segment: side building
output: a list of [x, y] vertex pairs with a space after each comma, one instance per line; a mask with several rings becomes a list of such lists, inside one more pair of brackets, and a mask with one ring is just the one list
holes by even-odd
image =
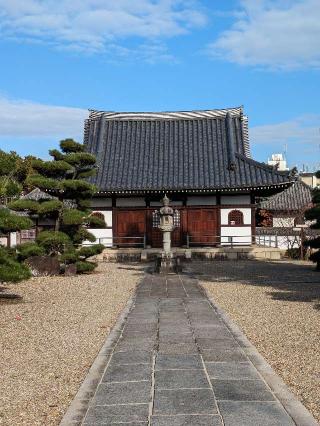
[[241, 107], [235, 108], [204, 111], [152, 113], [120, 113], [92, 111], [85, 125], [84, 140], [88, 151], [97, 156], [98, 171], [92, 181], [99, 189], [92, 203], [93, 214], [104, 216], [109, 229], [93, 231], [99, 240], [107, 246], [138, 246], [161, 247], [161, 233], [158, 229], [158, 212], [164, 193], [169, 197], [175, 210], [175, 229], [173, 233], [173, 246], [211, 246], [229, 244], [249, 245], [255, 240], [255, 197], [272, 195], [289, 187], [296, 179], [287, 171], [279, 171], [275, 168], [251, 159], [248, 132], [248, 121]]

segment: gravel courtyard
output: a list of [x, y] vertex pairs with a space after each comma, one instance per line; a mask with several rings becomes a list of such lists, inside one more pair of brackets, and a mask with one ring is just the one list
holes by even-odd
[[242, 329], [249, 339], [266, 359], [318, 421], [320, 420], [320, 291], [320, 273], [314, 271], [314, 266], [309, 263], [291, 262], [228, 261], [220, 262], [216, 261], [211, 263], [207, 262], [193, 262], [188, 266], [211, 296]]
[[8, 291], [20, 294], [24, 300], [17, 302], [0, 301], [0, 348], [1, 370], [0, 393], [0, 424], [8, 426], [17, 425], [58, 425], [61, 418], [78, 389], [106, 337], [136, 286], [143, 273], [141, 266], [110, 264], [101, 264], [94, 274], [72, 277], [60, 277], [34, 278], [26, 282], [7, 286]]

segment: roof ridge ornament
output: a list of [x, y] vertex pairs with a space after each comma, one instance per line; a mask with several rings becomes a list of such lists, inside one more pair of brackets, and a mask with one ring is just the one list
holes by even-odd
[[235, 148], [235, 140], [233, 128], [232, 116], [229, 111], [228, 113], [227, 111], [226, 118], [226, 129], [227, 137], [228, 157], [228, 170], [233, 171], [237, 170], [236, 169], [236, 165]]

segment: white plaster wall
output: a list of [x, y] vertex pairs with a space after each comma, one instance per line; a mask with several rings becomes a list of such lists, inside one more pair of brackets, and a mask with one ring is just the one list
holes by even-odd
[[93, 198], [91, 201], [91, 206], [92, 208], [99, 207], [112, 207], [112, 199], [110, 198]]
[[[16, 232], [12, 232], [11, 234], [10, 232], [10, 245], [11, 247], [15, 247], [17, 244], [17, 234]], [[0, 237], [0, 246], [2, 246], [7, 247], [8, 241], [7, 237]]]
[[82, 245], [91, 245], [100, 243], [105, 245], [107, 247], [112, 247], [112, 238], [113, 236], [112, 229], [88, 229], [89, 232], [93, 234], [96, 238], [96, 241], [93, 243], [88, 241], [84, 241]]
[[206, 206], [215, 205], [217, 204], [216, 197], [214, 196], [189, 196], [191, 197], [187, 197], [187, 205], [190, 206], [197, 206], [202, 205]]
[[240, 245], [251, 245], [252, 239], [252, 234], [251, 227], [232, 227], [234, 226], [224, 227], [222, 225], [221, 230], [221, 244], [224, 245], [230, 245], [231, 241], [230, 237], [234, 237], [232, 239], [233, 243], [239, 246]]
[[16, 232], [12, 232], [10, 235], [10, 241], [11, 247], [15, 247], [17, 244], [17, 234]]
[[146, 206], [145, 199], [144, 197], [133, 197], [131, 198], [117, 198], [116, 201], [116, 206], [119, 207], [144, 207]]
[[[229, 213], [233, 210], [238, 210], [242, 212], [243, 213], [244, 225], [251, 225], [251, 208], [235, 208], [237, 207], [233, 208], [225, 209], [223, 207], [221, 210], [221, 226], [224, 225], [228, 225], [228, 217]], [[234, 228], [236, 227], [231, 227]]]
[[221, 205], [232, 205], [251, 204], [251, 199], [249, 194], [245, 194], [241, 195], [222, 195], [221, 198]]
[[112, 211], [95, 210], [93, 210], [93, 213], [96, 212], [100, 213], [104, 215], [104, 217], [106, 224], [107, 227], [112, 227]]
[[7, 238], [5, 237], [0, 237], [0, 246], [5, 246], [6, 248], [7, 244]]

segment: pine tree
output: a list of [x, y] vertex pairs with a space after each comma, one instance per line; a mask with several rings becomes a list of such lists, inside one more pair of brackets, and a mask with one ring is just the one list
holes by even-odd
[[[311, 226], [311, 228], [320, 229], [320, 189], [319, 187], [313, 190], [313, 197], [314, 207], [313, 207], [305, 212], [305, 218], [315, 222]], [[320, 271], [320, 236], [319, 236], [311, 240], [306, 241], [306, 245], [314, 249], [319, 249], [310, 255], [310, 260], [316, 263], [316, 269]], [[316, 174], [317, 177], [320, 178], [320, 169]]]
[[27, 176], [33, 172], [31, 164], [37, 157], [28, 156], [24, 158], [20, 157], [16, 152], [12, 151], [8, 153], [0, 150], [0, 197], [6, 198], [7, 197], [15, 197], [19, 196], [22, 190], [24, 189], [23, 184]]
[[[17, 282], [29, 278], [31, 275], [29, 268], [25, 265], [19, 262], [15, 251], [0, 246], [0, 282], [9, 282], [7, 281]], [[8, 237], [11, 232], [19, 231], [24, 229], [28, 229], [32, 227], [32, 221], [28, 218], [19, 216], [10, 212], [10, 210], [6, 208], [0, 208], [0, 234]]]
[[[92, 266], [84, 266], [85, 259], [80, 260], [77, 248], [86, 240], [95, 243], [95, 237], [85, 228], [102, 228], [106, 226], [104, 221], [90, 214], [90, 200], [96, 191], [95, 187], [87, 181], [87, 177], [94, 176], [96, 160], [94, 155], [85, 152], [85, 146], [70, 139], [60, 141], [60, 150], [49, 150], [50, 155], [54, 158], [50, 161], [34, 160], [31, 166], [36, 173], [28, 176], [25, 183], [31, 188], [37, 188], [50, 194], [55, 198], [49, 200], [44, 197], [37, 200], [26, 200], [20, 199], [9, 204], [10, 208], [19, 211], [25, 211], [38, 218], [49, 217], [55, 219], [55, 231], [43, 231], [37, 238], [37, 243], [45, 249], [47, 254], [58, 254], [62, 255], [61, 259], [66, 263], [77, 263], [79, 272], [84, 272], [85, 267], [89, 270]], [[104, 249], [100, 244], [91, 249], [96, 252]]]

